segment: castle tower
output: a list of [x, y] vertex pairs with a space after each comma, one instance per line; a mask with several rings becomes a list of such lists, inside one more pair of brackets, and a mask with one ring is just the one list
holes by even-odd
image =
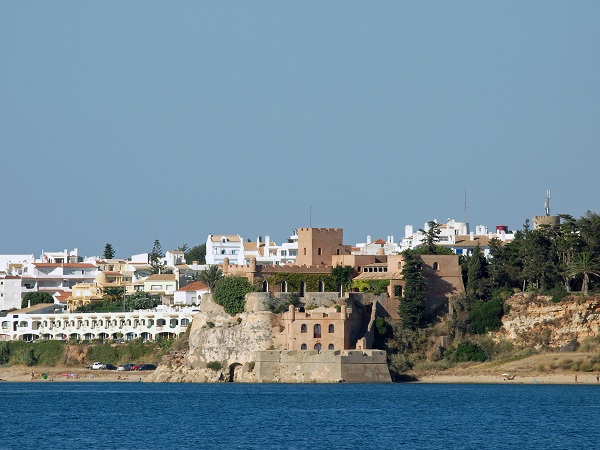
[[348, 248], [343, 245], [343, 229], [339, 228], [298, 228], [298, 254], [296, 260], [297, 265], [315, 266], [318, 265], [331, 265], [332, 255], [338, 255], [349, 254]]

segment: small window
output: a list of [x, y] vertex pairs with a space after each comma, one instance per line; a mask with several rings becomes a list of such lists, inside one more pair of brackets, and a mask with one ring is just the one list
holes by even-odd
[[314, 327], [314, 338], [321, 338], [321, 325], [319, 324], [315, 324]]
[[307, 253], [307, 252], [306, 248], [303, 248], [303, 253], [305, 257]]
[[438, 262], [434, 262], [432, 266], [433, 270], [438, 270]]
[[320, 343], [316, 343], [314, 347], [314, 350], [320, 351], [322, 347]]
[[334, 333], [335, 328], [333, 324], [330, 324], [328, 328], [328, 332], [330, 333]]
[[306, 333], [307, 331], [307, 326], [306, 324], [302, 324], [301, 327], [301, 333]]
[[328, 346], [328, 350], [334, 350], [334, 344], [329, 344]]
[[318, 248], [318, 252], [317, 252], [319, 256], [322, 255], [322, 248]]
[[306, 344], [302, 344], [301, 346], [301, 350], [307, 350], [307, 346]]

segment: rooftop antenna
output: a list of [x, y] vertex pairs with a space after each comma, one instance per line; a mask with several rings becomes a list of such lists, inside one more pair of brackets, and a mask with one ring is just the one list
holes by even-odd
[[545, 210], [546, 216], [550, 216], [550, 204], [551, 190], [547, 190], [546, 193]]
[[464, 192], [464, 222], [467, 223], [467, 191], [465, 187]]

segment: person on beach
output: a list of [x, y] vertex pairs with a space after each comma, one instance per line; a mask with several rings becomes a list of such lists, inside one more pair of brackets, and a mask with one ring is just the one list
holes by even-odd
[[579, 382], [578, 381], [577, 374], [575, 374], [575, 383]]
[[597, 383], [600, 383], [600, 374], [597, 374], [596, 377]]
[[31, 380], [33, 381], [35, 379], [35, 375], [33, 371], [31, 373]]

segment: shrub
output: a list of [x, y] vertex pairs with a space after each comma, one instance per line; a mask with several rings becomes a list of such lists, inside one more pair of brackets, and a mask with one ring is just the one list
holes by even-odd
[[469, 314], [469, 325], [472, 332], [478, 334], [483, 334], [492, 331], [498, 330], [502, 325], [501, 319], [503, 315], [503, 305], [501, 300], [494, 299], [489, 301], [477, 303], [472, 309]]
[[228, 314], [233, 315], [243, 312], [245, 304], [245, 296], [254, 289], [251, 283], [245, 277], [233, 276], [228, 276], [223, 278], [222, 278], [216, 283], [213, 295], [214, 301], [223, 307]]
[[248, 363], [248, 370], [249, 372], [253, 372], [255, 365], [255, 361], [252, 361]]
[[54, 299], [50, 293], [42, 291], [38, 292], [30, 292], [26, 294], [23, 298], [21, 305], [22, 308], [27, 308], [31, 303], [31, 306], [42, 303], [47, 303], [49, 304], [54, 303]]
[[482, 348], [477, 344], [473, 342], [466, 341], [459, 344], [455, 349], [451, 349], [447, 351], [447, 358], [452, 361], [457, 362], [478, 361], [482, 362], [487, 359], [486, 355]]
[[375, 329], [378, 335], [383, 337], [387, 335], [388, 333], [388, 326], [385, 320], [381, 317], [376, 317], [375, 322]]
[[218, 371], [222, 370], [223, 367], [221, 362], [217, 361], [211, 361], [206, 364], [206, 366], [207, 368], [214, 371]]
[[14, 341], [10, 347], [10, 353], [9, 362], [10, 364], [31, 366], [35, 365], [37, 361], [33, 345], [23, 341]]
[[30, 345], [33, 345], [35, 355], [36, 363], [40, 365], [51, 366], [56, 366], [62, 359], [65, 348], [65, 344], [63, 341], [49, 340], [47, 341], [37, 342]]
[[0, 364], [4, 364], [8, 363], [9, 359], [10, 352], [9, 347], [9, 343], [7, 342], [0, 342]]
[[568, 293], [565, 287], [561, 284], [558, 284], [560, 285], [556, 285], [550, 292], [551, 297], [552, 296], [551, 300], [554, 304], [559, 302], [568, 295]]

